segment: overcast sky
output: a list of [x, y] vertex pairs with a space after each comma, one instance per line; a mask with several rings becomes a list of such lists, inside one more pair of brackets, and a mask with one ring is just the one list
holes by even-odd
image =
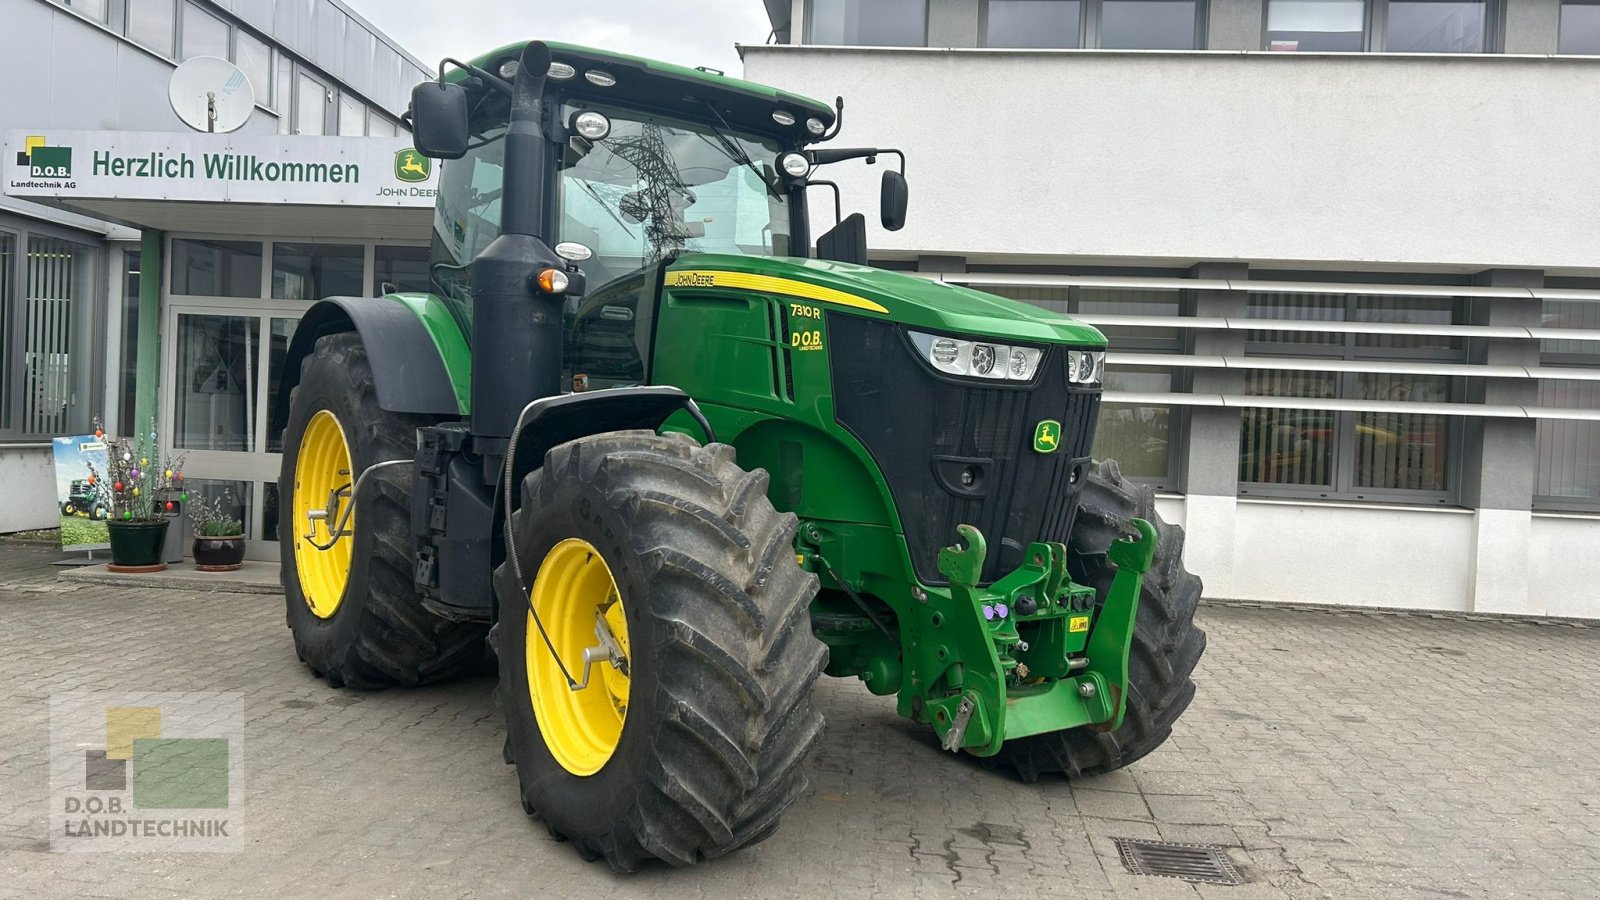
[[354, 10], [432, 68], [446, 55], [464, 60], [509, 43], [536, 38], [563, 41], [639, 55], [690, 66], [706, 65], [739, 77], [743, 69], [733, 44], [764, 44], [770, 29], [761, 0], [580, 0], [563, 3], [552, 0], [428, 0], [344, 0]]

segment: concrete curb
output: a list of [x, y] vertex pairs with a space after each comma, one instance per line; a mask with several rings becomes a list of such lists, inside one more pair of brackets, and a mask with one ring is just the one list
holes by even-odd
[[172, 564], [164, 572], [145, 574], [128, 574], [109, 572], [104, 564], [60, 571], [58, 576], [61, 580], [136, 588], [155, 588], [214, 593], [234, 593], [278, 596], [282, 594], [278, 564], [261, 561], [246, 561], [243, 568], [237, 572], [216, 573], [196, 571], [189, 563]]
[[1341, 615], [1363, 615], [1437, 619], [1482, 622], [1493, 622], [1578, 628], [1600, 628], [1600, 619], [1544, 616], [1508, 613], [1496, 613], [1392, 607], [1371, 607], [1343, 604], [1312, 603], [1295, 601], [1272, 602], [1266, 601], [1203, 597], [1200, 603], [1202, 608], [1206, 607], [1292, 611]]

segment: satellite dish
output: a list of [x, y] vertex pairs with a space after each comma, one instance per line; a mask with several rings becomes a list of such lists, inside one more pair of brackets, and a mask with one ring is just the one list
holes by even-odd
[[169, 81], [169, 99], [174, 111], [187, 125], [198, 131], [212, 133], [232, 132], [243, 126], [253, 112], [255, 100], [252, 86], [243, 71], [225, 59], [207, 56], [198, 56], [185, 61], [174, 70]]

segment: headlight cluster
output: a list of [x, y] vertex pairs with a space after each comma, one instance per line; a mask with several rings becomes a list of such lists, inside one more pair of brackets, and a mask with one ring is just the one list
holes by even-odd
[[912, 331], [910, 335], [919, 352], [939, 371], [955, 375], [998, 380], [1030, 381], [1037, 371], [1043, 355], [1043, 349], [1033, 347], [1008, 345], [978, 340], [966, 340]]
[[[910, 336], [917, 350], [936, 370], [953, 375], [995, 380], [1030, 381], [1037, 372], [1044, 354], [1043, 348], [998, 343], [982, 340], [971, 340], [911, 331]], [[1073, 385], [1098, 385], [1104, 380], [1106, 353], [1102, 350], [1078, 349], [1066, 349], [1068, 381]]]
[[1067, 353], [1069, 382], [1073, 384], [1098, 384], [1104, 379], [1105, 365], [1105, 352], [1098, 350], [1069, 349]]

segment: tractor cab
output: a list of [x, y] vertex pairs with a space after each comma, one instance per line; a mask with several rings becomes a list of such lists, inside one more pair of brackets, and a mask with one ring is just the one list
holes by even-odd
[[[694, 252], [767, 257], [811, 257], [807, 204], [808, 176], [818, 164], [899, 152], [875, 148], [807, 154], [806, 148], [837, 134], [840, 111], [817, 101], [721, 75], [587, 48], [551, 43], [551, 60], [539, 97], [543, 150], [539, 172], [541, 206], [531, 211], [545, 240], [582, 272], [588, 301], [567, 311], [583, 330], [602, 331], [637, 308], [617, 291], [625, 283], [638, 283], [647, 268]], [[449, 70], [440, 86], [423, 85], [415, 95], [412, 116], [419, 146], [427, 153], [446, 157], [433, 229], [431, 261], [436, 284], [470, 316], [469, 265], [502, 232], [512, 85], [524, 46], [518, 44]], [[865, 220], [852, 215], [819, 240], [820, 257], [865, 264]], [[901, 172], [885, 171], [883, 221], [893, 228], [903, 222], [906, 192]]]

